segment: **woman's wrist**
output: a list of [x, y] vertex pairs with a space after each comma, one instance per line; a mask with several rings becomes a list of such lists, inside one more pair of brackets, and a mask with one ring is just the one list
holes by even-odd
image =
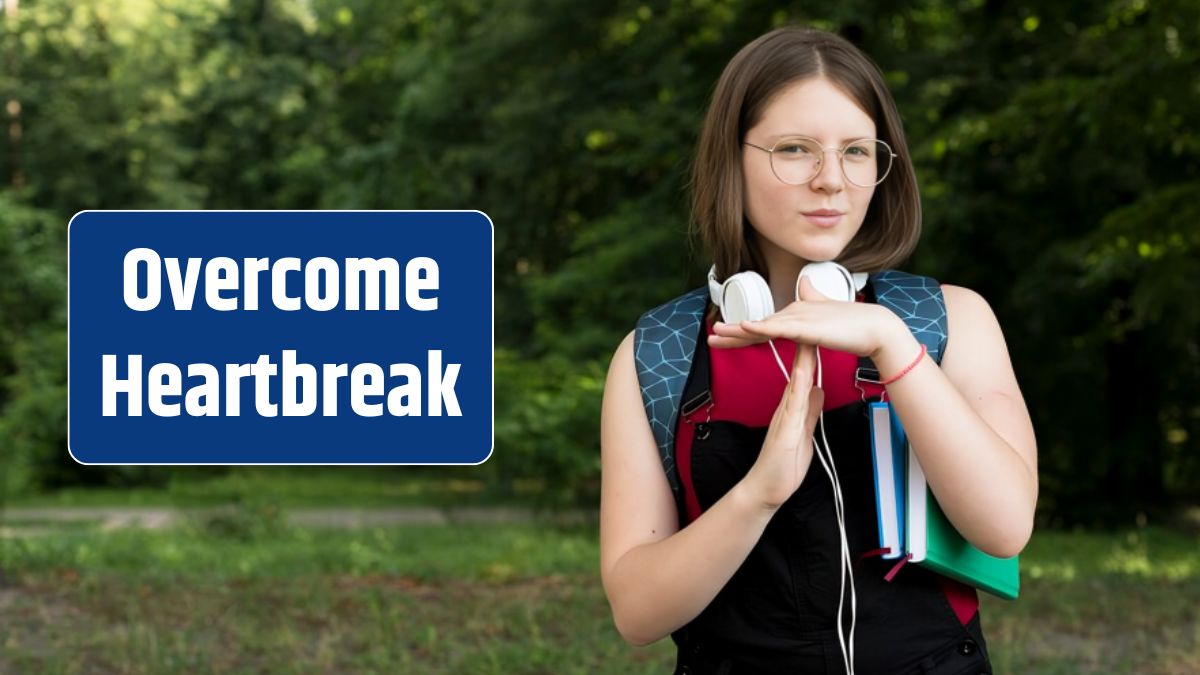
[[755, 474], [753, 469], [730, 489], [731, 498], [743, 508], [756, 513], [772, 515], [780, 508], [781, 504], [773, 504], [762, 497], [762, 491], [757, 488], [754, 478]]
[[890, 378], [910, 366], [921, 351], [921, 344], [899, 317], [885, 309], [890, 317], [881, 333], [877, 348], [869, 357], [875, 365], [881, 379]]

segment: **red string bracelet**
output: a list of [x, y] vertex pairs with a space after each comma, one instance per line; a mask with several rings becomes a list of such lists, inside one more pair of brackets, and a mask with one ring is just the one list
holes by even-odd
[[880, 383], [881, 385], [885, 387], [899, 380], [917, 366], [926, 353], [926, 346], [922, 344], [920, 353], [914, 361], [896, 375]]

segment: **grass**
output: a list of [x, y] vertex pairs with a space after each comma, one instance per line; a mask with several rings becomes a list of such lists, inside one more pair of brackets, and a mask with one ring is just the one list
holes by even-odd
[[0, 671], [29, 673], [116, 672], [120, 673], [291, 672], [539, 673], [660, 672], [672, 655], [669, 645], [634, 653], [615, 634], [598, 581], [595, 533], [588, 528], [556, 529], [539, 526], [471, 526], [346, 530], [287, 529], [250, 538], [220, 536], [200, 525], [176, 531], [71, 532], [60, 536], [8, 541], [0, 563], [17, 583], [0, 596], [0, 625], [8, 635], [0, 643]]
[[[298, 530], [250, 513], [243, 524], [199, 521], [167, 531], [71, 529], [44, 536], [2, 541], [0, 564], [11, 584], [0, 590], [0, 673], [670, 673], [675, 653], [668, 639], [646, 648], [630, 648], [615, 633], [598, 577], [595, 527], [554, 528], [543, 525], [432, 526], [349, 530]], [[1200, 543], [1195, 536], [1146, 527], [1118, 534], [1039, 532], [1022, 558], [1022, 598], [1013, 604], [983, 596], [984, 625], [997, 673], [1200, 673]]]
[[1198, 536], [1154, 528], [1144, 528], [1111, 535], [1080, 533], [1040, 533], [1022, 556], [1022, 596], [1017, 602], [1007, 603], [984, 596], [983, 610], [989, 641], [1000, 648], [993, 648], [998, 673], [1200, 673], [1200, 540]]

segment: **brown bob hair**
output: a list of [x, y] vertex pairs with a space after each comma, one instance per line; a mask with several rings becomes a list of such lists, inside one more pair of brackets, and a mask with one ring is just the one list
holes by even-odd
[[921, 208], [915, 173], [896, 106], [877, 66], [862, 51], [840, 36], [821, 30], [788, 26], [768, 33], [743, 46], [726, 67], [717, 84], [700, 134], [692, 174], [692, 224], [713, 257], [718, 281], [740, 271], [753, 270], [766, 277], [767, 269], [744, 211], [742, 144], [748, 130], [755, 126], [776, 94], [791, 84], [814, 77], [824, 77], [837, 86], [875, 121], [878, 137], [891, 147], [896, 156], [889, 176], [876, 188], [861, 228], [836, 260], [853, 272], [875, 272], [898, 266], [908, 259], [917, 244], [921, 228]]

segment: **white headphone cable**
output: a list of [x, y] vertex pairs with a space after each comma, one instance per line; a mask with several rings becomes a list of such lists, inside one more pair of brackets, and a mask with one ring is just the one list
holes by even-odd
[[[821, 463], [831, 483], [840, 538], [840, 561], [839, 598], [837, 618], [837, 633], [846, 668], [847, 675], [854, 675], [854, 635], [856, 623], [856, 593], [845, 526], [844, 509], [844, 502], [829, 443], [826, 436], [822, 410], [819, 414], [822, 444], [814, 444], [814, 451]], [[846, 580], [848, 576], [850, 580], [851, 598], [851, 623], [849, 633], [849, 651], [847, 655], [846, 639], [843, 634], [842, 621]], [[772, 340], [768, 340], [776, 361], [784, 375], [786, 381], [790, 384], [790, 375], [783, 363]], [[817, 346], [817, 388], [822, 387], [823, 382], [822, 363], [820, 357], [820, 348]], [[824, 445], [824, 452], [829, 454], [828, 462], [822, 452], [820, 445]]]
[[[820, 451], [816, 453], [820, 459], [834, 489], [834, 501], [840, 536], [841, 554], [838, 618], [838, 638], [846, 661], [847, 675], [854, 675], [854, 643], [853, 639], [856, 620], [856, 592], [852, 572], [852, 562], [849, 554], [848, 539], [845, 527], [844, 501], [830, 445], [826, 436], [822, 410], [819, 417], [823, 450], [828, 456], [828, 464]], [[847, 576], [850, 580], [851, 598], [851, 625], [849, 633], [849, 656], [843, 638], [842, 618]], [[822, 361], [820, 357], [820, 348], [817, 346], [817, 387], [823, 387]]]

